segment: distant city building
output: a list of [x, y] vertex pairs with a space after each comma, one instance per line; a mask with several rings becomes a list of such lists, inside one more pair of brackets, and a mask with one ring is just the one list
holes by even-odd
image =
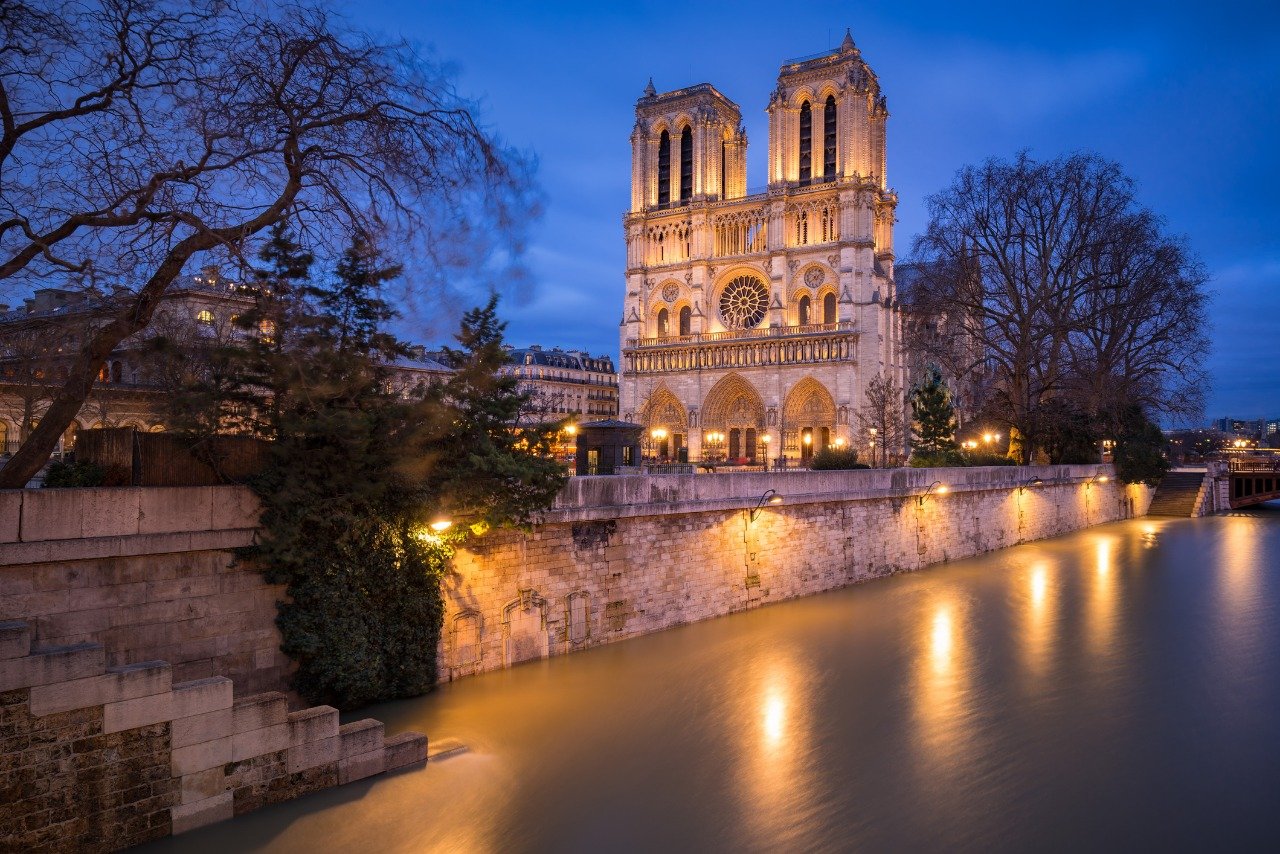
[[635, 106], [630, 211], [623, 217], [627, 253], [621, 334], [622, 420], [643, 424], [650, 452], [661, 457], [725, 457], [759, 463], [782, 455], [801, 460], [825, 445], [852, 441], [869, 381], [882, 372], [905, 386], [906, 373], [900, 345], [902, 318], [895, 295], [893, 229], [897, 199], [886, 178], [887, 105], [876, 77], [848, 34], [838, 48], [783, 63], [768, 105], [769, 125], [767, 187], [753, 193], [746, 184], [747, 141], [739, 107], [707, 82], [659, 94], [650, 83]]
[[[150, 431], [165, 430], [159, 407], [166, 384], [166, 363], [149, 344], [160, 334], [187, 346], [248, 335], [231, 321], [253, 305], [252, 292], [209, 269], [177, 282], [160, 303], [148, 328], [125, 340], [108, 358], [88, 399], [60, 442], [58, 452], [72, 449], [76, 431], [85, 427], [127, 426]], [[112, 295], [94, 290], [40, 289], [17, 309], [0, 306], [0, 454], [14, 452], [25, 436], [37, 424], [56, 392], [66, 380], [70, 367], [84, 340], [111, 317], [119, 303]]]
[[583, 351], [554, 348], [546, 349], [539, 345], [532, 345], [526, 348], [511, 348], [507, 373], [519, 378], [521, 388], [532, 395], [528, 415], [533, 421], [552, 422], [567, 419], [598, 420], [617, 417], [619, 401], [618, 377], [612, 358], [606, 355], [592, 356]]

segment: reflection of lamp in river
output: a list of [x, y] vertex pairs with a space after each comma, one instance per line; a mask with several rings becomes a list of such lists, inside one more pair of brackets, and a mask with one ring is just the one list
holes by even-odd
[[782, 738], [784, 730], [786, 708], [783, 699], [775, 694], [771, 694], [766, 700], [764, 708], [764, 719], [763, 728], [766, 739], [771, 742], [777, 742]]
[[931, 656], [935, 672], [941, 673], [949, 669], [953, 644], [951, 619], [949, 611], [945, 608], [940, 608], [934, 615], [931, 639]]

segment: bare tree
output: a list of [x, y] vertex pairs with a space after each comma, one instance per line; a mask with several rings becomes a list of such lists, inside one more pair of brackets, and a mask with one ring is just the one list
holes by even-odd
[[[0, 472], [0, 488], [22, 486], [38, 470], [85, 401], [105, 360], [118, 344], [147, 326], [160, 300], [188, 263], [212, 253], [238, 254], [250, 237], [287, 217], [310, 245], [344, 245], [353, 234], [404, 234], [445, 273], [463, 263], [484, 264], [474, 253], [502, 243], [489, 235], [511, 235], [529, 208], [526, 164], [479, 126], [444, 74], [402, 43], [382, 43], [351, 30], [310, 0], [275, 8], [245, 0], [192, 4], [154, 0], [93, 0], [39, 3], [0, 3], [0, 280], [19, 287], [86, 274], [129, 287], [114, 314], [86, 338], [39, 425]], [[437, 240], [445, 227], [460, 238]]]
[[1048, 400], [1096, 415], [1136, 402], [1152, 412], [1188, 412], [1203, 399], [1205, 276], [1199, 264], [1179, 241], [1161, 234], [1159, 219], [1137, 204], [1132, 183], [1117, 164], [1087, 153], [1040, 162], [1021, 152], [1011, 163], [994, 159], [959, 171], [952, 185], [929, 199], [930, 224], [913, 246], [917, 257], [905, 296], [916, 318], [929, 318], [946, 325], [948, 335], [916, 336], [910, 344], [931, 350], [928, 357], [977, 383], [986, 396], [980, 408], [999, 414], [1010, 432], [1010, 454], [1028, 461], [1035, 448], [1026, 439], [1036, 428], [1038, 411]]
[[857, 413], [862, 442], [869, 452], [868, 457], [872, 465], [887, 466], [890, 460], [899, 458], [903, 451], [905, 436], [905, 394], [890, 374], [881, 372], [870, 379], [867, 384], [864, 403]]

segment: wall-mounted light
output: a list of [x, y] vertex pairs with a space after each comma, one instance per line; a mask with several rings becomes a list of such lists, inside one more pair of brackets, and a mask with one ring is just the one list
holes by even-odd
[[784, 502], [784, 497], [773, 489], [768, 489], [760, 498], [750, 513], [750, 521], [754, 522], [759, 515], [762, 509], [766, 504], [771, 505], [778, 505]]
[[453, 520], [442, 516], [438, 516], [429, 523], [431, 530], [437, 533], [441, 533], [451, 528], [453, 524]]
[[1085, 483], [1086, 488], [1091, 488], [1094, 483], [1104, 484], [1109, 481], [1109, 476], [1105, 475], [1096, 475]]
[[923, 507], [926, 499], [931, 495], [943, 495], [949, 493], [949, 486], [939, 481], [934, 481], [928, 488], [925, 493], [917, 497], [917, 501], [919, 506]]
[[1034, 477], [1018, 485], [1018, 489], [1019, 493], [1024, 492], [1027, 487], [1038, 486], [1043, 484], [1043, 480], [1038, 477]]

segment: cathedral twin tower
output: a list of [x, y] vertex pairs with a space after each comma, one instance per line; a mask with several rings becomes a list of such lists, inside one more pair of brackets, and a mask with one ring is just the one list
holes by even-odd
[[882, 373], [904, 383], [899, 343], [901, 322], [894, 295], [892, 241], [896, 195], [888, 189], [885, 172], [887, 106], [876, 78], [847, 33], [839, 49], [784, 63], [769, 102], [768, 184], [761, 192], [749, 192], [746, 177], [746, 135], [738, 106], [708, 83], [659, 94], [650, 84], [637, 104], [632, 143], [631, 210], [623, 217], [627, 249], [626, 292], [622, 325], [622, 418], [643, 424], [651, 452], [658, 457], [763, 462], [776, 459], [805, 460], [822, 447], [864, 444], [855, 426], [869, 380]]

